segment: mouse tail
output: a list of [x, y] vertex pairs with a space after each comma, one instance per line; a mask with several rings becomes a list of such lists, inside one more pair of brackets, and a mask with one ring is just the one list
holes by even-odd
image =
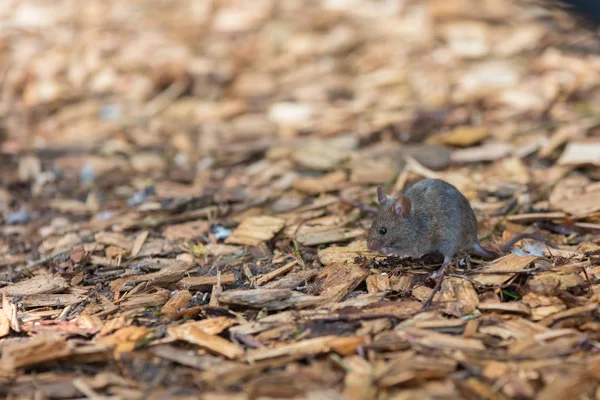
[[508, 241], [503, 245], [503, 250], [505, 253], [509, 252], [512, 247], [519, 241], [525, 239], [530, 239], [538, 241], [543, 243], [552, 248], [558, 249], [558, 247], [540, 235], [532, 233], [524, 233], [517, 235]]
[[478, 255], [484, 258], [493, 259], [493, 258], [497, 258], [501, 256], [501, 254], [485, 248], [477, 241], [472, 247], [473, 251]]

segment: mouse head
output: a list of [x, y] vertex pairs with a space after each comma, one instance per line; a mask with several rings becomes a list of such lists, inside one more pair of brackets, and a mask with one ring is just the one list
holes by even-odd
[[402, 244], [405, 243], [411, 234], [407, 218], [411, 215], [412, 205], [411, 201], [408, 197], [401, 195], [395, 198], [387, 196], [384, 192], [382, 187], [378, 185], [377, 193], [379, 204], [379, 209], [371, 226], [368, 236], [367, 245], [370, 251], [378, 251], [388, 254], [396, 252], [403, 253]]

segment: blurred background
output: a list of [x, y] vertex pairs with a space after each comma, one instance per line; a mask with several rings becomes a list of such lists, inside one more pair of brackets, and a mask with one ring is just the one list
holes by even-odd
[[[505, 159], [490, 175], [510, 175], [519, 183], [529, 182], [522, 161], [535, 154], [534, 165], [549, 166], [560, 157], [565, 145], [575, 139], [595, 140], [596, 117], [600, 104], [600, 60], [596, 37], [579, 22], [561, 13], [523, 0], [321, 0], [255, 0], [250, 4], [242, 0], [164, 1], [3, 1], [0, 7], [0, 120], [2, 164], [0, 178], [14, 196], [24, 182], [33, 183], [33, 196], [55, 197], [56, 186], [48, 182], [64, 182], [59, 188], [85, 199], [79, 187], [93, 182], [97, 188], [117, 189], [106, 196], [131, 196], [152, 181], [169, 180], [193, 186], [189, 193], [200, 193], [209, 186], [238, 187], [245, 179], [223, 180], [233, 172], [229, 167], [248, 165], [264, 155], [270, 161], [293, 157], [295, 167], [321, 172], [344, 168], [353, 184], [389, 182], [401, 169], [398, 152], [405, 149], [426, 167], [434, 170]], [[596, 167], [598, 150], [583, 158], [579, 151], [570, 152], [565, 164]], [[455, 175], [453, 182], [466, 191], [465, 185]]]
[[[0, 393], [37, 393], [27, 398], [101, 398], [105, 393], [124, 398], [173, 398], [173, 393], [231, 399], [287, 397], [308, 398], [305, 386], [326, 398], [366, 399], [369, 393], [397, 399], [466, 398], [598, 398], [598, 301], [600, 269], [600, 43], [590, 14], [585, 22], [561, 11], [552, 0], [365, 0], [0, 0], [0, 293], [6, 294], [0, 314]], [[442, 283], [439, 308], [420, 312], [433, 287], [423, 261], [366, 258], [365, 236], [373, 218], [336, 197], [375, 204], [375, 185], [385, 184], [387, 193], [399, 192], [423, 177], [439, 177], [455, 185], [466, 195], [477, 214], [482, 243], [498, 243], [527, 230], [538, 230], [561, 249], [531, 244], [500, 261], [493, 275], [466, 269]], [[239, 396], [212, 397], [212, 390], [238, 391]], [[199, 325], [182, 333], [183, 321]], [[598, 1], [570, 0], [589, 7]]]

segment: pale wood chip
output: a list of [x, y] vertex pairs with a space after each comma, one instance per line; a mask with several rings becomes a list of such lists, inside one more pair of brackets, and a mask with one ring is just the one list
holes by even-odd
[[210, 318], [199, 321], [189, 321], [177, 326], [170, 326], [168, 331], [171, 336], [178, 337], [185, 336], [190, 329], [194, 328], [210, 335], [217, 335], [235, 324], [235, 320], [225, 317], [213, 317], [215, 318]]
[[104, 327], [104, 323], [99, 317], [90, 315], [84, 315], [80, 314], [76, 320], [77, 326], [90, 332], [96, 333], [100, 331]]
[[151, 307], [162, 306], [168, 301], [169, 297], [169, 290], [157, 290], [156, 292], [152, 293], [137, 294], [129, 296], [126, 300], [121, 303], [121, 307], [125, 310], [132, 310], [134, 309]]
[[435, 138], [437, 142], [448, 145], [466, 147], [472, 146], [480, 142], [489, 137], [490, 133], [488, 128], [481, 126], [460, 126], [448, 132], [447, 132], [440, 136]]
[[402, 275], [398, 276], [394, 276], [390, 278], [391, 283], [393, 291], [400, 292], [408, 292], [414, 286], [413, 281], [413, 275]]
[[550, 137], [546, 144], [544, 144], [538, 152], [538, 156], [542, 158], [548, 158], [552, 156], [552, 153], [560, 147], [570, 139], [579, 137], [585, 135], [585, 127], [580, 123], [573, 123], [569, 124], [566, 124], [558, 128]]
[[95, 234], [94, 238], [97, 243], [107, 245], [112, 245], [123, 249], [131, 253], [133, 246], [133, 241], [126, 238], [123, 234], [112, 232], [100, 232]]
[[344, 383], [343, 395], [345, 399], [354, 400], [358, 400], [376, 398], [377, 388], [374, 384], [372, 371], [373, 367], [368, 361], [357, 355], [344, 358], [344, 365], [348, 366], [348, 371], [345, 376]]
[[557, 162], [560, 165], [574, 165], [578, 166], [589, 165], [600, 166], [600, 142], [596, 141], [594, 142], [569, 142]]
[[600, 203], [598, 199], [600, 195], [600, 187], [592, 183], [589, 178], [579, 175], [573, 175], [559, 181], [553, 188], [548, 198], [551, 207], [563, 211], [576, 217], [587, 217], [589, 214], [600, 210]]
[[127, 326], [129, 327], [124, 327], [117, 330], [113, 333], [109, 335], [101, 337], [96, 340], [97, 344], [109, 345], [114, 346], [114, 351], [115, 355], [119, 355], [121, 353], [130, 352], [134, 350], [138, 343], [144, 340], [150, 332], [149, 328], [137, 326]]
[[82, 294], [72, 294], [44, 294], [26, 295], [19, 298], [19, 302], [26, 308], [43, 307], [55, 307], [59, 306], [62, 307], [72, 305], [81, 302], [87, 297]]
[[213, 352], [224, 356], [230, 359], [236, 358], [241, 356], [244, 354], [244, 350], [240, 347], [218, 336], [204, 332], [201, 328], [192, 325], [181, 329], [176, 329], [179, 327], [170, 327], [168, 330], [169, 335], [179, 340], [186, 341], [190, 343], [196, 344]]
[[69, 287], [68, 283], [62, 276], [54, 275], [41, 274], [35, 276], [32, 278], [15, 283], [0, 289], [0, 293], [3, 293], [9, 296], [18, 296], [42, 294], [58, 293]]
[[293, 269], [297, 262], [296, 260], [295, 260], [285, 265], [270, 272], [261, 276], [261, 277], [256, 280], [256, 285], [260, 286], [276, 278], [289, 272]]
[[352, 263], [346, 263], [332, 262], [324, 268], [318, 276], [319, 279], [323, 279], [321, 296], [327, 298], [329, 303], [334, 303], [340, 301], [349, 293], [357, 287], [368, 276], [368, 272], [359, 265]]
[[6, 336], [10, 333], [10, 321], [3, 309], [0, 309], [0, 338], [2, 338]]
[[516, 302], [487, 302], [485, 303], [480, 303], [478, 307], [480, 310], [493, 311], [506, 312], [510, 312], [518, 314], [531, 315], [531, 309], [526, 305], [522, 303]]
[[149, 234], [149, 231], [143, 231], [139, 233], [138, 233], [135, 238], [132, 246], [131, 253], [131, 257], [134, 258], [138, 256]]
[[386, 296], [387, 292], [374, 292], [376, 293], [371, 293], [359, 295], [348, 300], [341, 302], [333, 303], [327, 307], [333, 311], [337, 310], [341, 310], [345, 308], [355, 308], [360, 309], [380, 302]]
[[204, 246], [208, 252], [208, 254], [216, 257], [221, 256], [230, 255], [234, 255], [243, 253], [243, 248], [239, 246], [228, 245], [224, 244], [216, 243], [209, 243]]
[[296, 238], [300, 244], [308, 246], [340, 242], [359, 237], [364, 235], [364, 230], [339, 227], [321, 227], [323, 226], [311, 227], [303, 226], [297, 233]]
[[218, 300], [223, 303], [241, 305], [258, 308], [262, 308], [268, 306], [269, 303], [284, 300], [292, 296], [292, 290], [286, 289], [268, 289], [260, 288], [262, 289], [240, 290], [232, 290], [221, 293], [218, 297]]
[[531, 319], [534, 321], [540, 321], [550, 316], [555, 315], [559, 313], [567, 308], [565, 304], [559, 304], [561, 305], [540, 306], [532, 309]]
[[488, 161], [494, 161], [508, 156], [513, 149], [512, 145], [501, 143], [491, 143], [476, 147], [472, 147], [454, 151], [451, 155], [452, 162], [457, 163], [468, 163]]
[[[339, 140], [332, 140], [328, 141], [322, 140], [312, 140], [293, 153], [293, 157], [296, 162], [302, 166], [316, 170], [332, 170], [340, 163], [350, 156], [349, 148], [356, 146], [356, 138], [348, 143], [343, 143]], [[345, 138], [339, 138], [343, 140]]]
[[288, 344], [271, 349], [253, 349], [248, 351], [246, 355], [247, 360], [250, 362], [272, 358], [293, 355], [310, 355], [334, 351], [344, 354], [349, 354], [365, 342], [365, 337], [349, 337], [325, 336], [316, 338], [303, 340], [296, 343]]
[[238, 244], [252, 246], [256, 246], [263, 242], [270, 240], [285, 226], [285, 220], [279, 218], [267, 216], [253, 216], [245, 219], [234, 231], [231, 236], [226, 239], [225, 243]]
[[[580, 275], [580, 270], [578, 270], [574, 273], [560, 273], [550, 272], [538, 274], [528, 281], [528, 285], [533, 292], [542, 294], [551, 295], [555, 294], [561, 290], [565, 290], [576, 287], [584, 287], [586, 283], [585, 279]], [[569, 265], [561, 266], [561, 272], [568, 272]], [[576, 268], [580, 269], [581, 267]]]
[[389, 275], [385, 274], [377, 274], [368, 276], [366, 280], [367, 290], [368, 293], [387, 292], [391, 290], [391, 287]]
[[178, 281], [184, 276], [187, 271], [193, 268], [194, 264], [190, 262], [178, 260], [156, 272], [143, 275], [137, 275], [129, 277], [117, 279], [111, 282], [110, 285], [111, 289], [115, 292], [119, 292], [129, 283], [134, 283], [147, 282], [153, 285], [161, 286]]
[[415, 320], [413, 327], [422, 329], [443, 330], [449, 330], [447, 329], [455, 330], [458, 328], [463, 328], [467, 325], [467, 321], [460, 319], [432, 319], [428, 320]]
[[395, 330], [401, 337], [405, 337], [409, 342], [418, 344], [427, 347], [437, 349], [447, 349], [471, 351], [478, 351], [486, 349], [481, 341], [477, 339], [458, 337], [432, 331], [409, 327], [401, 330]]
[[593, 311], [597, 311], [599, 305], [595, 303], [591, 303], [589, 304], [572, 308], [567, 310], [556, 313], [545, 318], [539, 323], [545, 326], [549, 326], [562, 319], [569, 318], [592, 312]]
[[393, 165], [387, 160], [368, 160], [362, 159], [357, 160], [352, 164], [350, 181], [355, 184], [383, 184], [394, 178], [398, 171], [398, 168]]
[[6, 294], [2, 294], [2, 312], [4, 316], [8, 321], [11, 329], [16, 332], [21, 332], [22, 328], [22, 323], [18, 313], [17, 305], [9, 301]]
[[318, 250], [318, 254], [319, 260], [323, 265], [327, 265], [332, 262], [342, 262], [347, 261], [352, 262], [356, 257], [363, 256], [376, 259], [384, 259], [385, 257], [371, 252], [366, 248], [366, 244], [359, 246], [350, 245], [345, 247], [332, 246], [321, 249]]
[[305, 270], [300, 270], [290, 273], [278, 280], [268, 283], [263, 287], [273, 289], [295, 289], [300, 286], [305, 286], [311, 279], [317, 275], [319, 271], [316, 269], [307, 269]]
[[58, 360], [69, 355], [70, 351], [67, 345], [65, 337], [38, 337], [40, 338], [29, 339], [22, 343], [8, 343], [3, 346], [2, 351], [2, 367], [11, 371], [14, 371], [20, 368], [34, 366], [46, 362]]
[[165, 304], [161, 310], [161, 314], [165, 316], [172, 316], [177, 314], [181, 309], [185, 308], [192, 297], [192, 294], [187, 290], [178, 290]]
[[[183, 289], [197, 290], [198, 289], [207, 289], [211, 287], [216, 284], [219, 280], [219, 276], [198, 276], [196, 277], [187, 277], [180, 280], [177, 284], [177, 286]], [[236, 283], [235, 274], [230, 273], [220, 275], [220, 285], [228, 285]]]
[[166, 239], [172, 241], [180, 239], [189, 240], [196, 238], [201, 237], [207, 233], [210, 226], [208, 222], [203, 220], [197, 220], [179, 224], [171, 225], [162, 230], [162, 236]]
[[390, 387], [411, 381], [420, 377], [427, 378], [444, 377], [456, 369], [458, 362], [454, 360], [436, 357], [430, 357], [422, 355], [417, 355], [411, 351], [407, 351], [399, 354], [393, 359], [377, 377], [377, 382], [379, 386], [386, 387]]
[[201, 370], [206, 370], [212, 367], [216, 367], [221, 364], [221, 360], [215, 356], [209, 355], [198, 355], [197, 352], [188, 350], [183, 350], [171, 345], [165, 344], [153, 347], [150, 350], [153, 355], [186, 366]]
[[524, 339], [512, 344], [508, 349], [508, 354], [540, 359], [561, 356], [570, 353], [575, 348], [577, 348], [583, 337], [583, 335], [571, 332], [567, 334], [561, 334], [559, 337], [555, 338], [550, 337], [546, 339], [543, 338], [531, 337]]
[[562, 212], [547, 212], [545, 213], [531, 213], [511, 215], [507, 217], [507, 220], [513, 222], [527, 223], [532, 222], [543, 220], [550, 220], [566, 218], [568, 216]]
[[[509, 271], [519, 271], [527, 268], [531, 263], [538, 258], [534, 256], [519, 256], [512, 254], [506, 256], [501, 258], [495, 262], [486, 269], [486, 274], [481, 274], [473, 276], [473, 279], [484, 285], [500, 285], [515, 275]], [[497, 270], [499, 274], [488, 274]], [[502, 272], [507, 271], [507, 274]]]
[[438, 301], [447, 302], [445, 311], [455, 316], [460, 317], [473, 312], [479, 304], [479, 296], [473, 287], [472, 283], [464, 279], [453, 277], [448, 277], [442, 283], [440, 293], [438, 297]]
[[294, 188], [309, 195], [316, 195], [322, 193], [339, 190], [343, 188], [346, 184], [346, 173], [342, 171], [337, 171], [314, 178], [303, 178], [295, 180], [293, 184]]

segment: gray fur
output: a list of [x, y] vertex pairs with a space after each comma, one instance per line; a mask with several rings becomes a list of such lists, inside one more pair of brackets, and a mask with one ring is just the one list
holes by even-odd
[[[395, 198], [389, 198], [383, 201], [369, 231], [368, 240], [369, 248], [375, 251], [381, 251], [388, 254], [394, 254], [417, 257], [430, 253], [438, 252], [445, 256], [445, 260], [450, 260], [459, 251], [465, 249], [471, 249], [478, 243], [477, 236], [477, 222], [473, 211], [467, 199], [453, 185], [438, 179], [426, 179], [417, 183], [407, 190], [404, 195], [409, 198], [412, 204], [412, 208], [408, 217], [402, 218], [395, 213], [393, 206]], [[381, 226], [387, 228], [387, 233], [382, 235], [380, 231]]]

